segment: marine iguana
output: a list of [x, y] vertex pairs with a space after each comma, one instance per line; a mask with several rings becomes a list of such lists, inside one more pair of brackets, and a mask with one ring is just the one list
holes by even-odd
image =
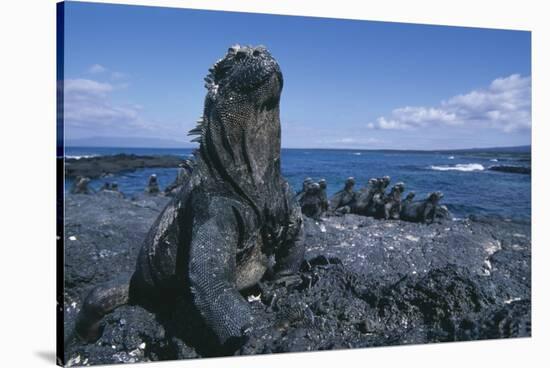
[[207, 91], [202, 118], [190, 133], [200, 145], [195, 154], [195, 164], [190, 179], [161, 213], [147, 235], [138, 257], [136, 269], [129, 282], [117, 282], [94, 289], [86, 299], [77, 318], [75, 333], [87, 341], [95, 341], [101, 334], [101, 318], [122, 304], [158, 300], [164, 296], [188, 295], [206, 324], [214, 333], [222, 346], [233, 351], [241, 345], [255, 324], [250, 306], [238, 291], [256, 284], [268, 272], [276, 277], [290, 275], [298, 270], [304, 255], [302, 215], [291, 188], [282, 176], [280, 165], [281, 135], [279, 104], [283, 83], [283, 78], [279, 65], [264, 46], [253, 47], [236, 45], [230, 48], [224, 58], [214, 64], [205, 80]]
[[118, 183], [116, 182], [105, 182], [102, 186], [99, 191], [99, 193], [103, 194], [114, 195], [122, 197], [124, 197], [124, 194], [119, 190]]
[[412, 202], [416, 194], [414, 191], [410, 191], [407, 195], [405, 199], [402, 202], [402, 206], [407, 205]]
[[145, 192], [149, 194], [156, 194], [160, 193], [160, 186], [159, 186], [156, 174], [151, 174], [148, 180], [148, 183], [145, 189]]
[[329, 203], [326, 191], [327, 187], [327, 184], [326, 179], [320, 179], [318, 183], [320, 188], [321, 211], [323, 213], [327, 211], [329, 207]]
[[300, 200], [300, 204], [303, 215], [317, 220], [322, 216], [323, 210], [322, 194], [320, 185], [317, 183], [310, 183], [306, 191]]
[[304, 179], [301, 190], [296, 193], [295, 196], [296, 199], [298, 203], [300, 203], [308, 188], [308, 186], [314, 182], [312, 178], [310, 177], [308, 177]]
[[384, 212], [384, 219], [388, 220], [389, 219], [399, 219], [402, 206], [401, 196], [405, 189], [404, 183], [398, 181], [392, 188], [389, 195], [385, 197]]
[[338, 215], [345, 214], [350, 212], [352, 207], [355, 200], [356, 194], [353, 190], [355, 183], [355, 179], [352, 177], [348, 177], [345, 182], [344, 189], [334, 194], [330, 200], [329, 207], [331, 212]]
[[379, 181], [375, 178], [369, 179], [366, 187], [362, 187], [356, 194], [356, 199], [352, 207], [352, 213], [360, 215], [367, 215], [369, 208], [373, 207], [373, 197], [377, 190], [379, 185]]
[[90, 194], [94, 193], [93, 189], [89, 188], [90, 178], [81, 176], [77, 176], [70, 191], [73, 194]]
[[376, 218], [384, 218], [385, 212], [384, 206], [387, 201], [387, 196], [385, 191], [392, 179], [388, 176], [386, 176], [377, 179], [377, 186], [373, 195], [372, 201], [367, 209], [367, 216], [372, 216]]
[[193, 163], [189, 160], [184, 160], [184, 162], [178, 165], [177, 174], [175, 180], [170, 184], [166, 187], [164, 191], [166, 195], [172, 196], [176, 194], [177, 190], [183, 187], [188, 180], [193, 169]]
[[418, 201], [409, 201], [407, 200], [402, 203], [402, 208], [400, 214], [400, 218], [406, 221], [426, 223], [433, 223], [438, 213], [439, 202], [443, 197], [443, 193], [438, 191], [429, 194], [426, 199]]

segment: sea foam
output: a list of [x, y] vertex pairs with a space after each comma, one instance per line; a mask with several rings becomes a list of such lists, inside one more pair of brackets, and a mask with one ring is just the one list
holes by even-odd
[[433, 165], [429, 167], [433, 170], [442, 171], [461, 171], [466, 172], [477, 171], [481, 171], [485, 169], [482, 164], [474, 163], [470, 163], [468, 164], [458, 164], [451, 166], [443, 165], [445, 166], [439, 166]]
[[84, 158], [89, 158], [96, 157], [99, 155], [93, 154], [91, 155], [65, 155], [65, 158], [68, 159], [74, 159], [78, 160]]

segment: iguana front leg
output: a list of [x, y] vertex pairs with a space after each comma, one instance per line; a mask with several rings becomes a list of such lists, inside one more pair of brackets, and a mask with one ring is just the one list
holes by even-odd
[[276, 252], [276, 259], [275, 272], [277, 277], [280, 277], [293, 274], [297, 272], [304, 258], [305, 248], [303, 223], [301, 211], [299, 207], [295, 205], [290, 217], [288, 227], [287, 238], [280, 248]]
[[207, 219], [203, 218], [209, 214], [203, 214], [193, 223], [192, 238], [189, 253], [189, 279], [194, 303], [207, 325], [211, 328], [218, 338], [220, 343], [228, 349], [235, 349], [241, 346], [244, 342], [246, 330], [252, 325], [253, 319], [250, 307], [238, 291], [235, 284], [236, 268], [236, 250], [239, 237], [237, 224], [233, 213], [230, 207], [226, 206], [215, 206], [217, 211], [206, 211], [215, 217]]
[[429, 224], [433, 223], [435, 219], [435, 206], [430, 203], [426, 203], [422, 214], [422, 222]]

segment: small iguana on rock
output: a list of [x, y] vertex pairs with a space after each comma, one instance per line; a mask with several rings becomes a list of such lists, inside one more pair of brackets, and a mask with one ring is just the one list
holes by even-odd
[[437, 210], [442, 206], [439, 206], [439, 202], [443, 197], [443, 193], [438, 191], [429, 194], [426, 199], [418, 201], [403, 201], [400, 216], [402, 220], [414, 222], [427, 223], [433, 223], [435, 220], [439, 211]]
[[355, 179], [352, 177], [348, 177], [345, 182], [344, 189], [334, 194], [330, 200], [329, 204], [329, 208], [332, 213], [340, 215], [350, 213], [352, 207], [355, 201], [356, 194], [354, 191]]
[[322, 192], [319, 183], [310, 183], [306, 191], [300, 200], [300, 204], [303, 215], [314, 219], [319, 220], [323, 212]]
[[320, 179], [318, 183], [320, 187], [321, 210], [323, 214], [324, 213], [329, 210], [329, 203], [327, 194], [326, 189], [327, 191], [327, 183], [326, 179]]
[[388, 196], [387, 195], [385, 199], [384, 210], [384, 220], [393, 219], [399, 219], [400, 213], [402, 208], [402, 204], [401, 197], [405, 189], [405, 186], [403, 182], [398, 182], [392, 187], [390, 192]]
[[90, 180], [91, 179], [87, 177], [77, 176], [70, 191], [73, 194], [91, 194], [94, 192], [89, 186]]
[[291, 188], [282, 176], [280, 167], [281, 135], [279, 104], [283, 83], [283, 77], [277, 62], [264, 47], [242, 47], [237, 45], [230, 48], [224, 58], [216, 62], [205, 79], [208, 92], [205, 100], [203, 117], [189, 134], [197, 136], [200, 147], [195, 153], [194, 169], [188, 181], [162, 212], [148, 233], [138, 257], [136, 269], [129, 283], [117, 282], [94, 289], [86, 299], [77, 320], [75, 328], [77, 335], [88, 341], [95, 341], [101, 334], [101, 318], [122, 304], [160, 300], [163, 296], [188, 295], [208, 327], [213, 331], [224, 347], [237, 348], [245, 341], [247, 333], [254, 324], [251, 308], [239, 291], [254, 285], [268, 273], [274, 277], [290, 275], [298, 270], [304, 255], [302, 215]]
[[149, 177], [147, 185], [145, 189], [145, 193], [152, 194], [152, 195], [159, 194], [160, 192], [160, 188], [156, 174], [153, 174]]
[[378, 179], [372, 178], [368, 180], [367, 186], [360, 189], [359, 190], [356, 195], [356, 199], [353, 204], [351, 212], [355, 214], [362, 215], [366, 216], [369, 212], [369, 208], [374, 208], [373, 201], [373, 197], [378, 189], [379, 183]]
[[191, 160], [186, 159], [183, 163], [179, 164], [178, 167], [176, 177], [174, 181], [166, 187], [164, 191], [166, 195], [171, 196], [175, 195], [177, 191], [183, 187], [189, 179], [193, 169], [193, 164]]

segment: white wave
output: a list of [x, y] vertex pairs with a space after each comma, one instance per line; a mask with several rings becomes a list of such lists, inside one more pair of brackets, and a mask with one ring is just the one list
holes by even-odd
[[498, 159], [491, 159], [490, 161], [494, 162], [498, 162]]
[[448, 159], [452, 160], [456, 158], [454, 156], [450, 156], [449, 155]]
[[361, 152], [354, 152], [353, 155], [357, 155], [357, 156], [361, 155]]
[[482, 164], [474, 163], [470, 163], [468, 164], [457, 164], [453, 166], [439, 166], [433, 165], [429, 167], [433, 170], [442, 171], [461, 171], [466, 172], [477, 171], [481, 171], [485, 169]]
[[79, 155], [81, 156], [75, 155], [66, 155], [65, 158], [70, 159], [74, 159], [78, 160], [84, 158], [89, 158], [96, 157], [99, 155], [93, 154], [91, 155]]

